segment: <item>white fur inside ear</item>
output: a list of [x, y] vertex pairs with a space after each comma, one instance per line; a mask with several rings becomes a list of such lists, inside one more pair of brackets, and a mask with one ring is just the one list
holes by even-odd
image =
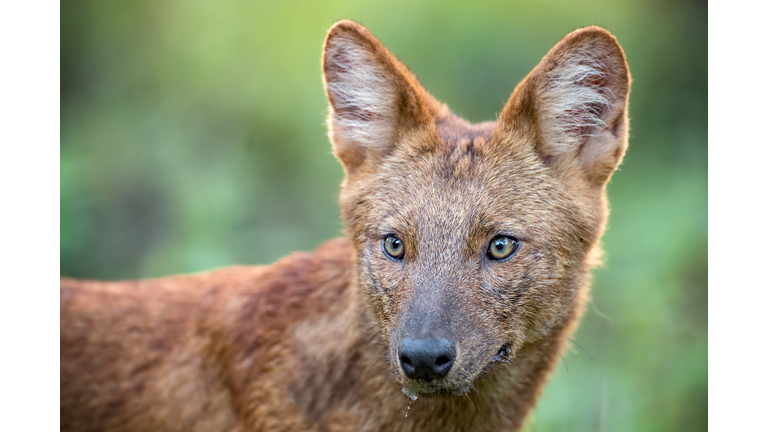
[[332, 112], [328, 119], [329, 127], [336, 139], [359, 144], [374, 150], [380, 150], [391, 144], [397, 124], [397, 90], [371, 52], [361, 46], [353, 39], [339, 36], [326, 49], [326, 87], [332, 103]]
[[612, 77], [608, 72], [607, 62], [611, 54], [597, 46], [573, 53], [553, 70], [549, 72], [547, 81], [540, 95], [540, 120], [543, 126], [544, 138], [555, 154], [576, 150], [588, 139], [607, 131], [606, 121], [620, 104], [611, 88]]

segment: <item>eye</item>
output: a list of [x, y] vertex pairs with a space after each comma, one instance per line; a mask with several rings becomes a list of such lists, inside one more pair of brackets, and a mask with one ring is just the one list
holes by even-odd
[[401, 240], [394, 236], [387, 236], [383, 241], [383, 249], [387, 256], [393, 259], [398, 260], [402, 259], [404, 252], [404, 246]]
[[497, 236], [491, 240], [488, 248], [487, 255], [489, 259], [499, 261], [509, 259], [519, 248], [519, 242], [514, 238], [506, 236]]

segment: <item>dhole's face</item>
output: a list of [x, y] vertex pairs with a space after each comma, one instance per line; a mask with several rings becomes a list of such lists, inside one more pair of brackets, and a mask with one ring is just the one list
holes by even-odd
[[430, 152], [411, 150], [422, 146], [404, 146], [386, 159], [372, 175], [360, 180], [362, 188], [356, 192], [356, 219], [360, 221], [357, 240], [360, 282], [389, 346], [389, 362], [396, 379], [409, 394], [430, 395], [460, 394], [468, 390], [479, 376], [515, 357], [516, 351], [568, 312], [576, 293], [571, 287], [569, 267], [581, 261], [588, 245], [588, 220], [554, 178], [541, 174], [547, 169], [534, 154], [514, 154], [509, 148], [477, 137], [456, 142], [441, 142]]
[[328, 31], [323, 54], [323, 76], [331, 110], [328, 123], [331, 143], [346, 172], [340, 200], [346, 230], [357, 250], [358, 283], [388, 345], [388, 358], [395, 378], [409, 395], [440, 396], [467, 392], [484, 373], [492, 373], [498, 362], [512, 360], [556, 330], [574, 310], [578, 291], [591, 264], [588, 257], [600, 236], [606, 211], [603, 188], [626, 151], [629, 74], [620, 45], [604, 29], [590, 28], [575, 31], [561, 41], [517, 87], [495, 123], [472, 125], [458, 118], [423, 89], [414, 76], [361, 25], [343, 20]]

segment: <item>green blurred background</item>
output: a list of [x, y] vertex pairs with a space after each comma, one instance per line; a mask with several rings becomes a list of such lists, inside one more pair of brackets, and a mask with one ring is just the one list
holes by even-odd
[[331, 154], [324, 125], [327, 108], [321, 81], [320, 52], [325, 32], [336, 19], [351, 18], [366, 26], [417, 75], [424, 86], [458, 114], [474, 122], [494, 119], [515, 86], [557, 41], [576, 28], [594, 24], [610, 29], [624, 47], [632, 75], [630, 149], [608, 188], [612, 212], [605, 238], [606, 265], [595, 273], [592, 299], [575, 339], [578, 344], [563, 358], [526, 430], [531, 431], [699, 431], [707, 428], [707, 11], [705, 2], [634, 1], [436, 2], [364, 2], [358, 1], [286, 2], [74, 0], [61, 4], [61, 275], [105, 279], [153, 277], [235, 264], [265, 264], [295, 250], [309, 250], [342, 233], [336, 199], [343, 171]]

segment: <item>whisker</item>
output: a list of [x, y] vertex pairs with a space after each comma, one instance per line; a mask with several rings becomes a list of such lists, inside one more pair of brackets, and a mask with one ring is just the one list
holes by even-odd
[[614, 321], [613, 318], [606, 314], [600, 311], [597, 307], [594, 301], [589, 302], [595, 313], [600, 317], [612, 322]]
[[472, 405], [475, 412], [476, 414], [477, 412], [477, 410], [473, 402], [469, 396], [468, 393], [464, 393], [464, 396], [466, 396], [470, 403]]
[[553, 328], [556, 331], [565, 337], [574, 344], [578, 347], [582, 349], [585, 353], [594, 363], [594, 359], [584, 347], [579, 344], [574, 340], [558, 330]]
[[[479, 394], [489, 403], [489, 405], [491, 404], [489, 399], [485, 396], [484, 392], [476, 392]], [[474, 386], [473, 387], [474, 389]]]

